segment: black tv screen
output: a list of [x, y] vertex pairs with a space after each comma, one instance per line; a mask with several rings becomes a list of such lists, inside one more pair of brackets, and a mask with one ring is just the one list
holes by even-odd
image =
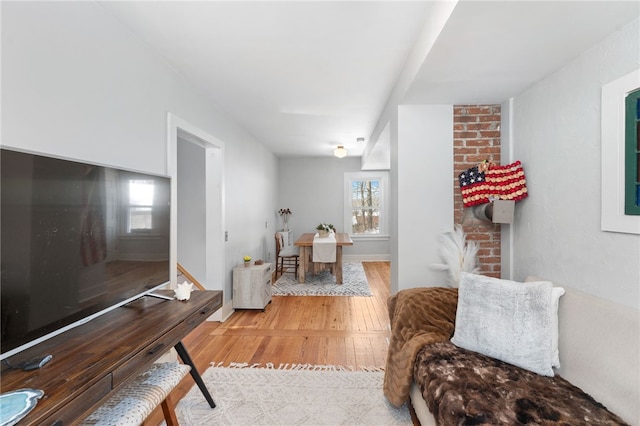
[[166, 177], [32, 154], [3, 148], [0, 153], [0, 171], [1, 275], [0, 279], [1, 327], [1, 360], [45, 339], [139, 297], [169, 282], [170, 179]]

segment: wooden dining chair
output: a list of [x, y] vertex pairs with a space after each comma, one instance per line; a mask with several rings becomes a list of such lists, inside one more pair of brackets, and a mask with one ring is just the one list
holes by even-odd
[[299, 263], [299, 247], [295, 246], [284, 246], [284, 239], [282, 234], [276, 232], [275, 236], [276, 248], [276, 268], [275, 279], [278, 280], [278, 272], [281, 276], [285, 273], [294, 273], [297, 278]]

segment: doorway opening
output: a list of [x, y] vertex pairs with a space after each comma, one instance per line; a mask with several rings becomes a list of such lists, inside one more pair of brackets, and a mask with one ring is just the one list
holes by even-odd
[[[225, 261], [224, 238], [224, 146], [223, 142], [173, 114], [168, 113], [168, 170], [172, 185], [171, 208], [171, 277], [172, 285], [176, 284], [178, 263], [185, 267], [208, 290], [224, 290], [224, 269]], [[225, 306], [213, 315], [212, 320], [221, 320], [225, 311]]]

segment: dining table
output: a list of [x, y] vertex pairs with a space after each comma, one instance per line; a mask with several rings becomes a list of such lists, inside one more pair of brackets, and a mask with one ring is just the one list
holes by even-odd
[[[315, 233], [304, 233], [295, 241], [294, 245], [299, 247], [299, 258], [300, 264], [298, 268], [298, 283], [305, 283], [305, 276], [307, 269], [313, 266], [313, 262], [310, 260], [313, 247]], [[336, 261], [333, 270], [337, 284], [343, 284], [342, 252], [344, 246], [350, 246], [354, 244], [348, 233], [335, 233], [336, 245]]]

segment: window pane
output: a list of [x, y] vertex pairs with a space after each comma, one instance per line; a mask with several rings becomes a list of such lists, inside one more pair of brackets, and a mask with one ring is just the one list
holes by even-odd
[[352, 233], [357, 234], [379, 234], [379, 209], [354, 209], [352, 219]]
[[131, 232], [135, 230], [152, 230], [152, 207], [129, 207], [129, 221], [128, 232]]
[[638, 152], [636, 156], [636, 163], [635, 165], [637, 174], [636, 179], [636, 190], [635, 205], [640, 207], [640, 98], [638, 98], [636, 104], [636, 115], [637, 119], [636, 128], [636, 149]]
[[388, 181], [389, 177], [388, 172], [382, 171], [372, 173], [364, 172], [344, 173], [344, 192], [343, 215], [344, 230], [353, 236], [376, 240], [381, 237], [388, 238], [388, 218], [387, 214], [388, 204]]
[[380, 180], [355, 180], [351, 182], [352, 215], [352, 234], [379, 234], [379, 229], [380, 188]]
[[352, 181], [352, 198], [354, 207], [371, 206], [378, 206], [379, 200], [379, 187], [380, 185], [379, 181], [373, 180], [364, 180], [360, 181]]
[[129, 180], [129, 205], [146, 206], [153, 206], [154, 188], [154, 184], [153, 180]]
[[624, 173], [625, 181], [624, 185], [625, 203], [624, 215], [640, 215], [640, 202], [638, 193], [640, 181], [640, 89], [631, 92], [626, 96], [625, 103], [625, 152]]

